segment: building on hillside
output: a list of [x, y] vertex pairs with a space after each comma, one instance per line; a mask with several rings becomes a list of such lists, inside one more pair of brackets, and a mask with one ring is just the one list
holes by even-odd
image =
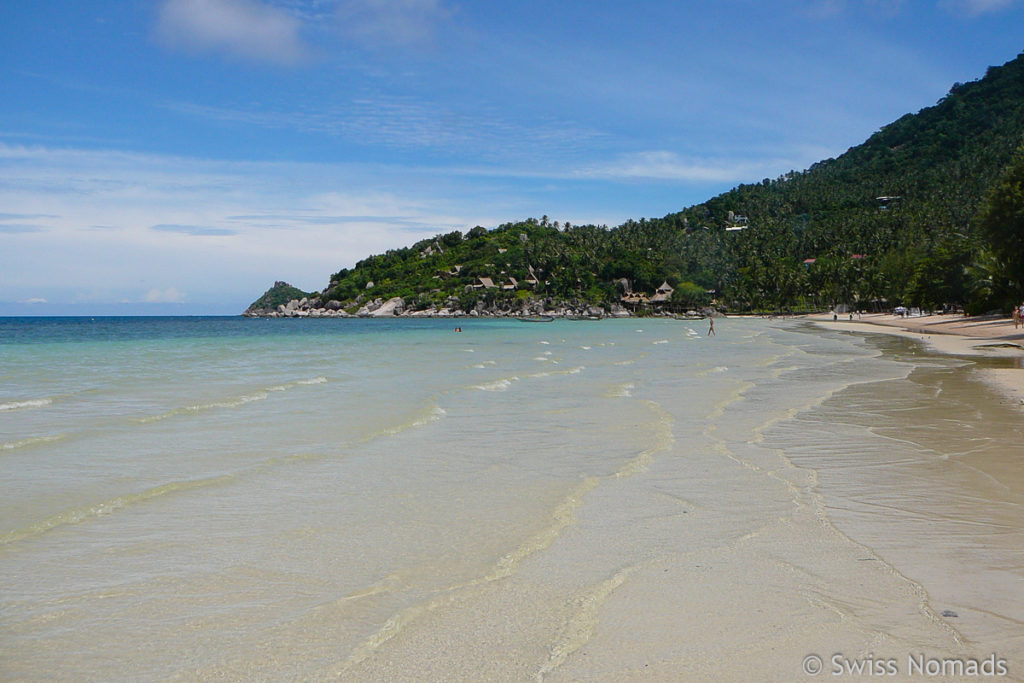
[[671, 301], [672, 293], [674, 292], [674, 288], [670, 286], [667, 282], [663, 282], [658, 288], [655, 294], [650, 299], [650, 303], [666, 303]]

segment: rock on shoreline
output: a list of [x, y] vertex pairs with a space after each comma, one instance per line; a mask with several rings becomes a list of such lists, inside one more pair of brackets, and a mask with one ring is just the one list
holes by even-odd
[[[530, 316], [597, 318], [625, 318], [634, 317], [633, 313], [618, 303], [610, 305], [610, 311], [602, 307], [583, 303], [548, 300], [531, 300], [517, 308], [493, 306], [489, 307], [480, 302], [473, 308], [467, 311], [459, 307], [457, 301], [451, 300], [440, 308], [433, 305], [417, 310], [407, 307], [402, 298], [396, 297], [385, 300], [378, 298], [364, 304], [353, 314], [343, 310], [339, 302], [331, 301], [325, 304], [318, 299], [303, 297], [272, 308], [251, 307], [242, 314], [246, 317], [287, 318], [440, 318], [481, 317], [514, 318]], [[716, 310], [708, 309], [696, 313], [703, 315], [721, 315]], [[670, 316], [669, 312], [654, 312], [655, 315]]]

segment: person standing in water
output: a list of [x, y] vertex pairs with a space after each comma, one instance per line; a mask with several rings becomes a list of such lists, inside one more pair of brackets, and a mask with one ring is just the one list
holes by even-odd
[[709, 326], [708, 336], [715, 336], [714, 321], [713, 317], [709, 316], [710, 328]]

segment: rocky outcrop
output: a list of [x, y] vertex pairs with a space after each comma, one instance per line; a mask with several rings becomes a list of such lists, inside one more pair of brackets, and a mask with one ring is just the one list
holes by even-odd
[[377, 299], [363, 307], [359, 309], [356, 315], [360, 317], [392, 317], [400, 315], [405, 312], [405, 305], [402, 297], [394, 297], [383, 303], [381, 299]]
[[[357, 310], [343, 310], [343, 303], [335, 300], [324, 301], [316, 295], [306, 295], [278, 304], [274, 307], [248, 308], [244, 314], [249, 317], [290, 318], [390, 318], [399, 317], [422, 318], [429, 317], [446, 318], [467, 316], [476, 318], [542, 316], [574, 318], [630, 317], [634, 314], [617, 302], [611, 304], [607, 310], [603, 307], [576, 300], [568, 301], [549, 298], [497, 302], [489, 306], [479, 299], [472, 308], [465, 310], [457, 297], [451, 296], [439, 306], [421, 301], [418, 308], [405, 302], [400, 296], [385, 300], [379, 297], [367, 302], [362, 295], [356, 299]], [[707, 315], [723, 315], [711, 307], [701, 312]]]

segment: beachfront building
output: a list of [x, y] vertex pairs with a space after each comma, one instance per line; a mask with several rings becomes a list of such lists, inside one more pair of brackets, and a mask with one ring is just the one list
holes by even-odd
[[667, 303], [671, 301], [672, 295], [674, 288], [665, 281], [658, 288], [654, 296], [650, 298], [650, 303]]

